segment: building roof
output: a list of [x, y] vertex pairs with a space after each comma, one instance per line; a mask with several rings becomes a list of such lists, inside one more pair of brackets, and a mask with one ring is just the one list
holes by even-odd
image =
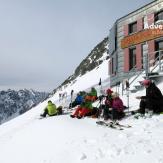
[[130, 15], [130, 14], [134, 14], [133, 13], [138, 11], [144, 8], [149, 5], [150, 5], [159, 1], [160, 0], [155, 0], [151, 2], [146, 4], [147, 5], [144, 5], [141, 7], [131, 12], [126, 15], [121, 17], [122, 18], [117, 19], [116, 22]]

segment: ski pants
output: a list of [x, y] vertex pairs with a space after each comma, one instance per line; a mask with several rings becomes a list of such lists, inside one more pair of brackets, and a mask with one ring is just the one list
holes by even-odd
[[46, 115], [53, 116], [57, 115], [58, 114], [50, 115], [48, 113], [48, 109], [45, 109], [43, 115], [42, 113], [42, 117], [46, 117]]
[[91, 112], [91, 110], [86, 108], [80, 107], [78, 107], [73, 115], [76, 116], [81, 116], [81, 117], [85, 116]]
[[160, 101], [152, 99], [148, 100], [150, 99], [142, 99], [140, 102], [140, 106], [139, 113], [144, 114], [145, 114], [145, 109], [147, 108], [155, 113], [159, 113], [163, 111], [162, 101], [160, 99]]
[[109, 108], [105, 108], [104, 110], [103, 117], [104, 115], [104, 120], [110, 119], [109, 118], [113, 120], [117, 120], [123, 118], [125, 116], [124, 112], [120, 112], [116, 110], [118, 109], [113, 108], [109, 110]]

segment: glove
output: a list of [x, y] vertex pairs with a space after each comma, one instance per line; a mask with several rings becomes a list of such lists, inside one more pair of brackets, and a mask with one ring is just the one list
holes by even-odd
[[109, 108], [109, 111], [112, 111], [112, 108]]

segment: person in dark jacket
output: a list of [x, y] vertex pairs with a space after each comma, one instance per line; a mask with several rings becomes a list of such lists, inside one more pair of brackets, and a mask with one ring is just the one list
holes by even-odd
[[157, 113], [157, 114], [161, 112], [163, 112], [163, 96], [159, 88], [150, 80], [145, 79], [147, 80], [145, 80], [140, 83], [146, 88], [146, 96], [139, 96], [135, 98], [142, 100], [140, 102], [140, 107], [138, 111], [138, 112], [142, 114], [145, 114], [145, 109], [147, 108], [151, 111], [153, 111], [153, 113]]
[[113, 91], [109, 88], [110, 89], [107, 89], [106, 93], [107, 95], [105, 101], [105, 105], [103, 113], [104, 120], [108, 120], [110, 116], [109, 115], [110, 111], [109, 113], [109, 108], [113, 107], [112, 106], [112, 99], [113, 101], [112, 96]]

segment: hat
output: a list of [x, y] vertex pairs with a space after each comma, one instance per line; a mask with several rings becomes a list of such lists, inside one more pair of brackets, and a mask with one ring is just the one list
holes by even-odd
[[112, 94], [114, 92], [110, 89], [107, 89], [106, 93], [107, 91], [107, 94]]
[[119, 97], [119, 94], [117, 92], [113, 92], [112, 95], [113, 98]]
[[151, 82], [149, 79], [144, 79], [146, 80], [141, 81], [141, 84], [145, 86], [149, 86]]

